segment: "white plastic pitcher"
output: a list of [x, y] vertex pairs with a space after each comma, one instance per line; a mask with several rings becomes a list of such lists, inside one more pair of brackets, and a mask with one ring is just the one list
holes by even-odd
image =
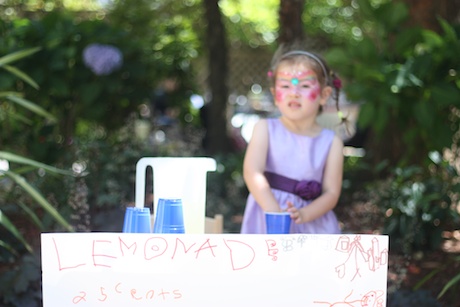
[[206, 187], [207, 171], [216, 171], [216, 162], [214, 159], [205, 157], [144, 157], [139, 160], [136, 165], [135, 202], [135, 206], [139, 208], [144, 207], [146, 170], [149, 166], [153, 168], [153, 177], [154, 213], [157, 211], [156, 207], [160, 198], [182, 198], [183, 208], [185, 233], [190, 234], [204, 234], [205, 228], [206, 200]]

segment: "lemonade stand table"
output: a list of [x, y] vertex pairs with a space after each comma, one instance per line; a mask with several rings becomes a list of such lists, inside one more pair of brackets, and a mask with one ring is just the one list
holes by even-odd
[[41, 236], [42, 259], [43, 307], [82, 306], [289, 306], [364, 306], [386, 306], [388, 257], [388, 237], [376, 235], [311, 235], [299, 234], [277, 235], [203, 234], [175, 234], [83, 233], [45, 233]]

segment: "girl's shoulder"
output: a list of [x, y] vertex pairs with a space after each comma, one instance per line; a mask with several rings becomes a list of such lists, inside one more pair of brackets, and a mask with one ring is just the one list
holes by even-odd
[[[341, 138], [340, 138], [334, 130], [326, 128], [323, 128], [319, 136], [321, 137], [329, 143], [332, 144], [332, 143], [336, 143], [337, 145], [343, 144], [343, 142]], [[340, 145], [342, 146], [344, 145]]]
[[272, 127], [280, 123], [278, 119], [279, 118], [262, 118], [257, 121], [256, 126], [260, 127], [264, 127], [266, 130], [268, 127]]
[[278, 117], [267, 117], [269, 118], [260, 119], [264, 121], [267, 126], [271, 126], [271, 127], [279, 125], [283, 125], [282, 124]]

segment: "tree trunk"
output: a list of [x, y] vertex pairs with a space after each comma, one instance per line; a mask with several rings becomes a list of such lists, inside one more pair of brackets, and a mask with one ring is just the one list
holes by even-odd
[[292, 43], [295, 41], [302, 41], [304, 38], [304, 32], [302, 20], [302, 15], [304, 8], [305, 4], [305, 0], [280, 0], [279, 18], [280, 28], [278, 42], [280, 44], [287, 44]]
[[231, 148], [228, 134], [226, 113], [227, 109], [228, 87], [227, 89], [228, 68], [227, 59], [228, 61], [227, 50], [226, 34], [218, 4], [218, 0], [204, 0], [206, 21], [207, 19], [206, 43], [208, 52], [209, 74], [209, 84], [212, 96], [206, 111], [203, 113], [207, 131], [204, 143], [205, 149], [209, 154], [224, 153], [229, 152]]
[[403, 0], [408, 5], [410, 12], [410, 17], [409, 26], [420, 26], [423, 28], [432, 30], [440, 33], [441, 29], [437, 19], [439, 16], [451, 23], [459, 22], [460, 0]]

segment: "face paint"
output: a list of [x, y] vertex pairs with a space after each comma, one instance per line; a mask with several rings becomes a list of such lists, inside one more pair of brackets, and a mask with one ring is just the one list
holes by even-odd
[[320, 94], [320, 86], [315, 73], [311, 70], [304, 70], [292, 72], [282, 71], [278, 72], [276, 76], [275, 91], [275, 97], [279, 103], [283, 101], [289, 96], [287, 95], [293, 94], [302, 98], [307, 99], [311, 101], [316, 101], [316, 100]]
[[298, 83], [301, 79], [316, 80], [316, 74], [313, 70], [307, 69], [308, 70], [290, 72], [286, 71], [278, 71], [276, 77], [278, 81], [278, 79], [282, 79], [289, 80], [290, 79], [293, 84], [296, 82]]

